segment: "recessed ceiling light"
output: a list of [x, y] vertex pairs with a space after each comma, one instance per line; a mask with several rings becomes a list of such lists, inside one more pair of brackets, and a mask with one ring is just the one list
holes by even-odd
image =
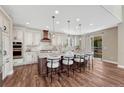
[[27, 25], [31, 23], [27, 22], [26, 22]]
[[78, 22], [81, 20], [78, 18], [75, 20]]
[[55, 10], [55, 14], [59, 14], [59, 11], [57, 10]]
[[88, 24], [91, 26], [93, 26], [93, 24]]
[[56, 24], [60, 24], [60, 22], [58, 21], [56, 21]]

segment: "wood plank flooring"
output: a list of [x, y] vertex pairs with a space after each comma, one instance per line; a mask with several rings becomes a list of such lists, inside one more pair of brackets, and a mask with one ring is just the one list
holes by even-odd
[[5, 81], [3, 85], [5, 87], [116, 87], [123, 86], [124, 88], [124, 69], [118, 68], [117, 69], [117, 65], [105, 62], [99, 62], [95, 61], [94, 64], [94, 69], [92, 70], [88, 70], [84, 72], [82, 70], [82, 73], [77, 72], [76, 71], [74, 76], [71, 72], [70, 75], [70, 77], [67, 77], [66, 73], [63, 74], [62, 73], [59, 82], [56, 76], [54, 77], [52, 85], [50, 82], [50, 78], [46, 77], [43, 77], [38, 75], [38, 71], [37, 64], [28, 65], [26, 66], [22, 66], [15, 68], [14, 74], [8, 77]]

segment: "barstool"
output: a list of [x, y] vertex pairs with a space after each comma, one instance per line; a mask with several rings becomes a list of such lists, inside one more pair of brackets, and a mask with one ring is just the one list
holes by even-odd
[[60, 67], [59, 69], [60, 65], [60, 61], [61, 57], [48, 57], [47, 60], [47, 77], [50, 69], [51, 79], [51, 83], [52, 81], [53, 70], [54, 72], [55, 70], [55, 74], [57, 71], [58, 77], [59, 80], [59, 73], [60, 75], [59, 71]]
[[93, 68], [94, 63], [93, 65], [93, 59], [94, 55], [93, 52], [88, 52], [90, 53], [86, 53], [85, 58], [86, 63], [87, 61], [87, 65], [89, 68], [89, 70], [92, 64], [92, 70]]
[[85, 71], [85, 66], [84, 55], [78, 55], [80, 54], [76, 55], [75, 54], [74, 61], [77, 66], [76, 70], [77, 69], [79, 68], [81, 73], [82, 69], [82, 66], [84, 71]]
[[68, 71], [67, 70], [68, 74], [68, 78], [69, 76], [69, 71], [71, 68], [73, 71], [73, 75], [74, 73], [74, 68], [72, 69], [72, 68], [74, 61], [74, 53], [71, 51], [69, 51], [64, 54], [62, 62], [62, 67], [63, 65], [66, 66]]

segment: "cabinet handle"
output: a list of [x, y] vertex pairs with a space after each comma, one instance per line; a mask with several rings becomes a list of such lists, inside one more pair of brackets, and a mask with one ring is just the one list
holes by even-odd
[[5, 27], [4, 25], [4, 32], [7, 28], [6, 25]]

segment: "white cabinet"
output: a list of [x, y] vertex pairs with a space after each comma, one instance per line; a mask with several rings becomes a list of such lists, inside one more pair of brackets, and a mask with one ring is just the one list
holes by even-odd
[[13, 35], [13, 40], [19, 42], [23, 42], [23, 33], [24, 29], [22, 28], [14, 28]]
[[3, 29], [8, 35], [10, 31], [10, 24], [9, 20], [5, 17], [3, 17]]
[[25, 34], [25, 40], [24, 38], [25, 42], [25, 45], [28, 46], [38, 46], [40, 44], [41, 34], [40, 32], [30, 31], [26, 31]]
[[31, 64], [32, 62], [32, 57], [31, 53], [26, 53], [25, 56], [25, 63], [23, 64]]
[[37, 63], [38, 62], [37, 57], [37, 53], [35, 52], [29, 52], [25, 53], [25, 60], [24, 64], [28, 64]]
[[34, 52], [32, 55], [32, 59], [33, 63], [37, 63], [38, 61], [37, 53]]
[[4, 29], [4, 33], [5, 31], [8, 35], [10, 31], [10, 22], [8, 18], [0, 11], [0, 26], [2, 29], [3, 31]]
[[25, 40], [24, 38], [25, 42], [26, 47], [27, 46], [31, 46], [32, 44], [32, 40], [33, 36], [32, 38], [32, 33], [28, 31], [26, 31], [25, 34]]
[[24, 61], [23, 58], [21, 59], [13, 59], [13, 65], [16, 66], [24, 65]]
[[34, 32], [36, 33], [33, 33], [33, 45], [36, 46], [40, 44], [41, 36], [42, 35], [38, 32]]
[[2, 54], [2, 79], [6, 78], [7, 76], [13, 72], [12, 57], [13, 59], [12, 54], [12, 22], [11, 18], [6, 14], [8, 13], [4, 13], [6, 12], [0, 7], [0, 28], [2, 29], [1, 33], [2, 45], [1, 43], [2, 49], [1, 48]]
[[2, 17], [2, 12], [0, 10], [0, 26], [2, 29], [3, 23], [3, 17], [2, 19], [3, 15]]
[[3, 33], [2, 35], [3, 39], [2, 37], [3, 42], [2, 40], [3, 44], [2, 42], [3, 48], [2, 52], [3, 58], [3, 69], [2, 67], [3, 71], [3, 78], [4, 78], [9, 74], [10, 68], [9, 70], [10, 65], [9, 67], [10, 63], [10, 53], [9, 49], [10, 51], [9, 44], [9, 38], [7, 34]]

